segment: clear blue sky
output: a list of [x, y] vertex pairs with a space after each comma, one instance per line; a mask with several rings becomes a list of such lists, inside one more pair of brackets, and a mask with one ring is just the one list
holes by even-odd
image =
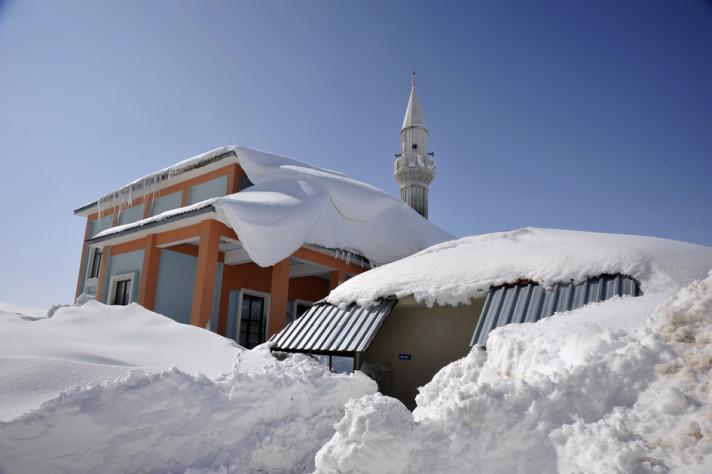
[[703, 1], [443, 1], [224, 1], [0, 1], [0, 148], [1, 168], [0, 301], [39, 306], [73, 299], [85, 221], [71, 210], [139, 176], [222, 144], [241, 144], [283, 154], [344, 172], [398, 194], [392, 175], [393, 154], [399, 150], [399, 130], [409, 91], [410, 71], [417, 70], [419, 94], [439, 172], [431, 188], [431, 220], [457, 236], [534, 226], [654, 235], [712, 245], [712, 3]]

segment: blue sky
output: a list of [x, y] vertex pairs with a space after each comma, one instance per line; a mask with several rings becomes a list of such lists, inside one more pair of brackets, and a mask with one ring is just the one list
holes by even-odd
[[283, 154], [344, 172], [398, 195], [391, 169], [413, 70], [417, 71], [419, 93], [439, 169], [430, 193], [430, 219], [457, 236], [533, 226], [653, 235], [712, 245], [712, 3], [703, 1], [465, 1], [461, 2], [373, 1], [115, 1], [0, 1], [0, 157], [2, 164], [0, 254], [0, 301], [41, 307], [73, 299], [84, 224], [71, 210], [139, 176], [222, 144], [241, 144]]

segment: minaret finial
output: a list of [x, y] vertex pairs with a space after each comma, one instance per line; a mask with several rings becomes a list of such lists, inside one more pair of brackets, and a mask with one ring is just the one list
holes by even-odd
[[416, 74], [414, 70], [412, 73], [412, 86], [415, 86], [416, 84]]

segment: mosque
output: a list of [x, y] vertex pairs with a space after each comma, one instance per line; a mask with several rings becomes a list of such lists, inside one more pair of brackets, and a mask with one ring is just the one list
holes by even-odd
[[86, 219], [76, 295], [86, 294], [108, 304], [124, 305], [135, 302], [179, 321], [210, 329], [251, 348], [265, 341], [309, 309], [342, 282], [373, 267], [402, 258], [453, 237], [428, 221], [428, 189], [436, 174], [434, 154], [428, 152], [428, 130], [418, 101], [414, 75], [400, 135], [402, 147], [394, 162], [394, 176], [400, 186], [400, 201], [376, 188], [336, 172], [320, 169], [293, 159], [238, 146], [223, 146], [140, 178], [73, 211]]

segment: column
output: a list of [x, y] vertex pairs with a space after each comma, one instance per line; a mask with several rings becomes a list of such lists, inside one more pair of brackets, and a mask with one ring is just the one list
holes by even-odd
[[105, 299], [106, 294], [108, 293], [108, 289], [106, 287], [108, 283], [107, 280], [107, 269], [110, 265], [111, 253], [111, 246], [104, 246], [103, 249], [99, 280], [98, 282], [97, 289], [96, 297], [97, 301], [104, 303], [108, 303]]
[[160, 259], [160, 248], [156, 246], [156, 234], [151, 234], [144, 238], [143, 260], [140, 278], [140, 285], [138, 297], [138, 303], [150, 310], [155, 308], [156, 293]]
[[228, 175], [226, 194], [232, 194], [237, 193], [240, 189], [240, 183], [243, 172], [240, 166], [236, 164], [231, 165], [227, 177]]
[[329, 289], [332, 290], [342, 283], [346, 280], [346, 272], [342, 270], [334, 270], [330, 272], [330, 276]]
[[200, 240], [192, 305], [191, 320], [191, 324], [199, 327], [206, 328], [209, 323], [211, 315], [214, 292], [216, 270], [219, 253], [219, 241], [220, 235], [218, 230], [217, 221], [211, 220], [206, 220], [201, 222], [200, 233]]
[[289, 258], [288, 258], [277, 263], [272, 267], [269, 318], [267, 339], [280, 330], [286, 325], [287, 321], [289, 278], [289, 271], [290, 267]]
[[82, 250], [80, 260], [80, 266], [75, 295], [75, 299], [79, 297], [84, 287], [85, 278], [86, 278], [87, 265], [90, 265], [91, 263], [87, 261], [88, 255], [87, 256], [88, 246], [86, 242], [90, 237], [90, 231], [93, 221], [87, 218], [85, 230], [84, 237], [82, 241]]

